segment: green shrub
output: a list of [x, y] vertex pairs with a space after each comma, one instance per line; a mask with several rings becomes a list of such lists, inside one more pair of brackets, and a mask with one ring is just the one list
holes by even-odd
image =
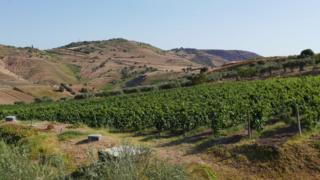
[[128, 89], [123, 89], [123, 91], [125, 94], [138, 93], [139, 91], [139, 89], [137, 88], [126, 88]]
[[250, 67], [246, 68], [240, 68], [238, 71], [238, 75], [241, 77], [252, 77], [256, 75], [257, 73], [257, 69], [253, 67]]
[[61, 98], [57, 101], [63, 102], [68, 100], [68, 98], [67, 97], [63, 97]]
[[154, 86], [142, 86], [144, 87], [140, 87], [140, 91], [143, 92], [147, 92], [152, 91], [156, 89]]
[[189, 87], [193, 85], [191, 81], [188, 81], [181, 83], [181, 87]]
[[110, 91], [100, 92], [95, 94], [96, 97], [105, 97], [112, 96], [121, 95], [122, 93], [122, 91], [118, 90], [120, 91]]
[[21, 101], [17, 101], [13, 103], [16, 105], [22, 105], [27, 104], [25, 102]]
[[301, 58], [310, 57], [315, 55], [316, 54], [312, 51], [314, 50], [308, 49], [306, 49], [302, 51], [298, 57]]
[[78, 94], [73, 98], [76, 100], [87, 99], [93, 96], [91, 93], [80, 93], [82, 94]]
[[163, 89], [169, 89], [176, 88], [180, 86], [179, 84], [174, 82], [169, 82], [171, 83], [167, 83], [160, 85], [159, 84], [159, 89], [165, 90]]
[[35, 98], [34, 101], [36, 103], [42, 103], [49, 102], [53, 102], [53, 100], [49, 97], [45, 96], [40, 98]]
[[206, 73], [199, 73], [201, 74], [193, 75], [186, 78], [191, 81], [191, 85], [196, 85], [204, 83], [208, 81], [208, 78]]
[[36, 132], [35, 130], [24, 126], [13, 124], [6, 124], [0, 126], [0, 138], [6, 142], [10, 144], [14, 144], [17, 143], [25, 138], [29, 137], [33, 135], [37, 134], [37, 130]]
[[76, 138], [82, 136], [87, 135], [86, 133], [78, 131], [67, 131], [65, 132], [64, 132], [58, 135], [58, 136], [59, 141], [64, 141]]

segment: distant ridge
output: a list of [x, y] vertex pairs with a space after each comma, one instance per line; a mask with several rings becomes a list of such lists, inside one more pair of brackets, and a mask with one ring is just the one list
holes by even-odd
[[184, 48], [179, 48], [177, 49], [172, 49], [171, 52], [173, 52], [192, 61], [193, 62], [203, 65], [207, 66], [214, 67], [220, 66], [231, 61], [239, 61], [248, 60], [256, 58], [261, 58], [262, 56], [252, 52], [240, 50], [216, 50], [212, 49], [212, 50], [208, 49], [202, 50], [204, 49]]

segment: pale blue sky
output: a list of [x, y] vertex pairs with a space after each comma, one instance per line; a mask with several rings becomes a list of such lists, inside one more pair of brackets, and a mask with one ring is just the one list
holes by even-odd
[[0, 44], [20, 46], [28, 46], [33, 45], [38, 48], [45, 49], [60, 46], [74, 41], [97, 40], [121, 37], [133, 40], [149, 43], [164, 49], [169, 49], [179, 47], [188, 47], [210, 49], [237, 49], [250, 50], [266, 56], [296, 54], [306, 48], [311, 48], [320, 53], [320, 0], [314, 0], [0, 0]]

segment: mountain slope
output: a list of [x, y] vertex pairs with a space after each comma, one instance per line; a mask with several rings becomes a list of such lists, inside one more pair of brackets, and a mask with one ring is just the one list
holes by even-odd
[[237, 61], [260, 57], [260, 56], [254, 53], [242, 51], [208, 50], [186, 49], [177, 49], [165, 51], [151, 45], [139, 42], [122, 39], [112, 39], [101, 41], [88, 41], [73, 43], [57, 48], [45, 51], [32, 48], [18, 48], [6, 46], [0, 46], [0, 61], [2, 69], [0, 73], [9, 72], [16, 75], [18, 79], [22, 79], [24, 82], [28, 81], [29, 83], [45, 85], [53, 85], [62, 83], [73, 84], [87, 84], [93, 87], [102, 88], [107, 85], [116, 85], [121, 86], [127, 81], [141, 75], [147, 76], [156, 72], [162, 74], [168, 72], [182, 72], [186, 68], [192, 68], [196, 69], [205, 66], [213, 67], [222, 65], [231, 61]]
[[[39, 50], [32, 47], [20, 48], [0, 45], [0, 88], [5, 88], [11, 90], [16, 88], [25, 89], [28, 99], [30, 94], [34, 97], [38, 97], [42, 95], [48, 95], [54, 98], [61, 97], [52, 91], [61, 83], [68, 84], [76, 92], [83, 88], [94, 90], [92, 91], [104, 89], [112, 90], [127, 87], [133, 87], [139, 84], [148, 85], [156, 83], [166, 82], [170, 79], [173, 80], [199, 69], [204, 66], [212, 67], [215, 66], [220, 66], [230, 61], [245, 60], [259, 56], [253, 53], [245, 51], [205, 50], [189, 49], [178, 49], [166, 51], [145, 43], [120, 39], [110, 39], [112, 40], [94, 41], [88, 41], [72, 43], [64, 46], [48, 50]], [[32, 93], [36, 92], [32, 86], [43, 89], [38, 93]], [[186, 69], [192, 70], [187, 72]]]
[[240, 61], [247, 60], [255, 58], [260, 58], [261, 56], [255, 53], [247, 51], [237, 50], [204, 50], [188, 48], [182, 48], [178, 49], [174, 49], [170, 51], [173, 52], [177, 54], [181, 57], [183, 57], [192, 61], [193, 62], [203, 65], [207, 66], [214, 67], [220, 66], [231, 61]]
[[29, 82], [21, 78], [12, 72], [5, 68], [5, 64], [1, 61], [0, 62], [0, 88], [11, 86], [22, 84], [29, 84]]
[[82, 80], [91, 85], [99, 88], [108, 84], [117, 84], [135, 77], [139, 75], [146, 75], [152, 72], [182, 72], [183, 68], [190, 67], [198, 68], [202, 65], [190, 61], [171, 52], [167, 52], [147, 44], [123, 39], [111, 39], [113, 40], [101, 41], [96, 41], [73, 43], [65, 46], [50, 50], [51, 53], [59, 54], [63, 63], [70, 64], [75, 67], [78, 67], [79, 72], [79, 76]]
[[[58, 57], [47, 52], [32, 48], [18, 48], [6, 46], [0, 46], [0, 63], [5, 70], [10, 72], [20, 78], [29, 81], [29, 83], [38, 84], [44, 84], [51, 85], [59, 82], [76, 83], [76, 79], [74, 74], [70, 74], [70, 69], [66, 65], [59, 62], [59, 57]], [[4, 70], [0, 71], [4, 73]]]

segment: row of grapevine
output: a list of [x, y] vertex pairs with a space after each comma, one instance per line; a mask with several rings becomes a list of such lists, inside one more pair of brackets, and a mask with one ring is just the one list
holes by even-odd
[[0, 106], [0, 117], [13, 114], [18, 116], [20, 120], [49, 120], [67, 123], [84, 123], [93, 127], [106, 127], [115, 128], [121, 130], [140, 130], [154, 128], [160, 131], [168, 130], [171, 131], [188, 131], [201, 126], [211, 127], [217, 132], [221, 129], [236, 126], [240, 124], [249, 123], [251, 128], [260, 130], [271, 116], [277, 116], [284, 119], [292, 117], [294, 113], [294, 106], [298, 105], [300, 113], [303, 115], [304, 124], [309, 127], [315, 126], [320, 116], [320, 81], [320, 77], [305, 77], [303, 78], [291, 78], [236, 82], [223, 83], [219, 84], [208, 84], [185, 88], [178, 88], [169, 90], [101, 98], [74, 101], [45, 103], [37, 104]]

